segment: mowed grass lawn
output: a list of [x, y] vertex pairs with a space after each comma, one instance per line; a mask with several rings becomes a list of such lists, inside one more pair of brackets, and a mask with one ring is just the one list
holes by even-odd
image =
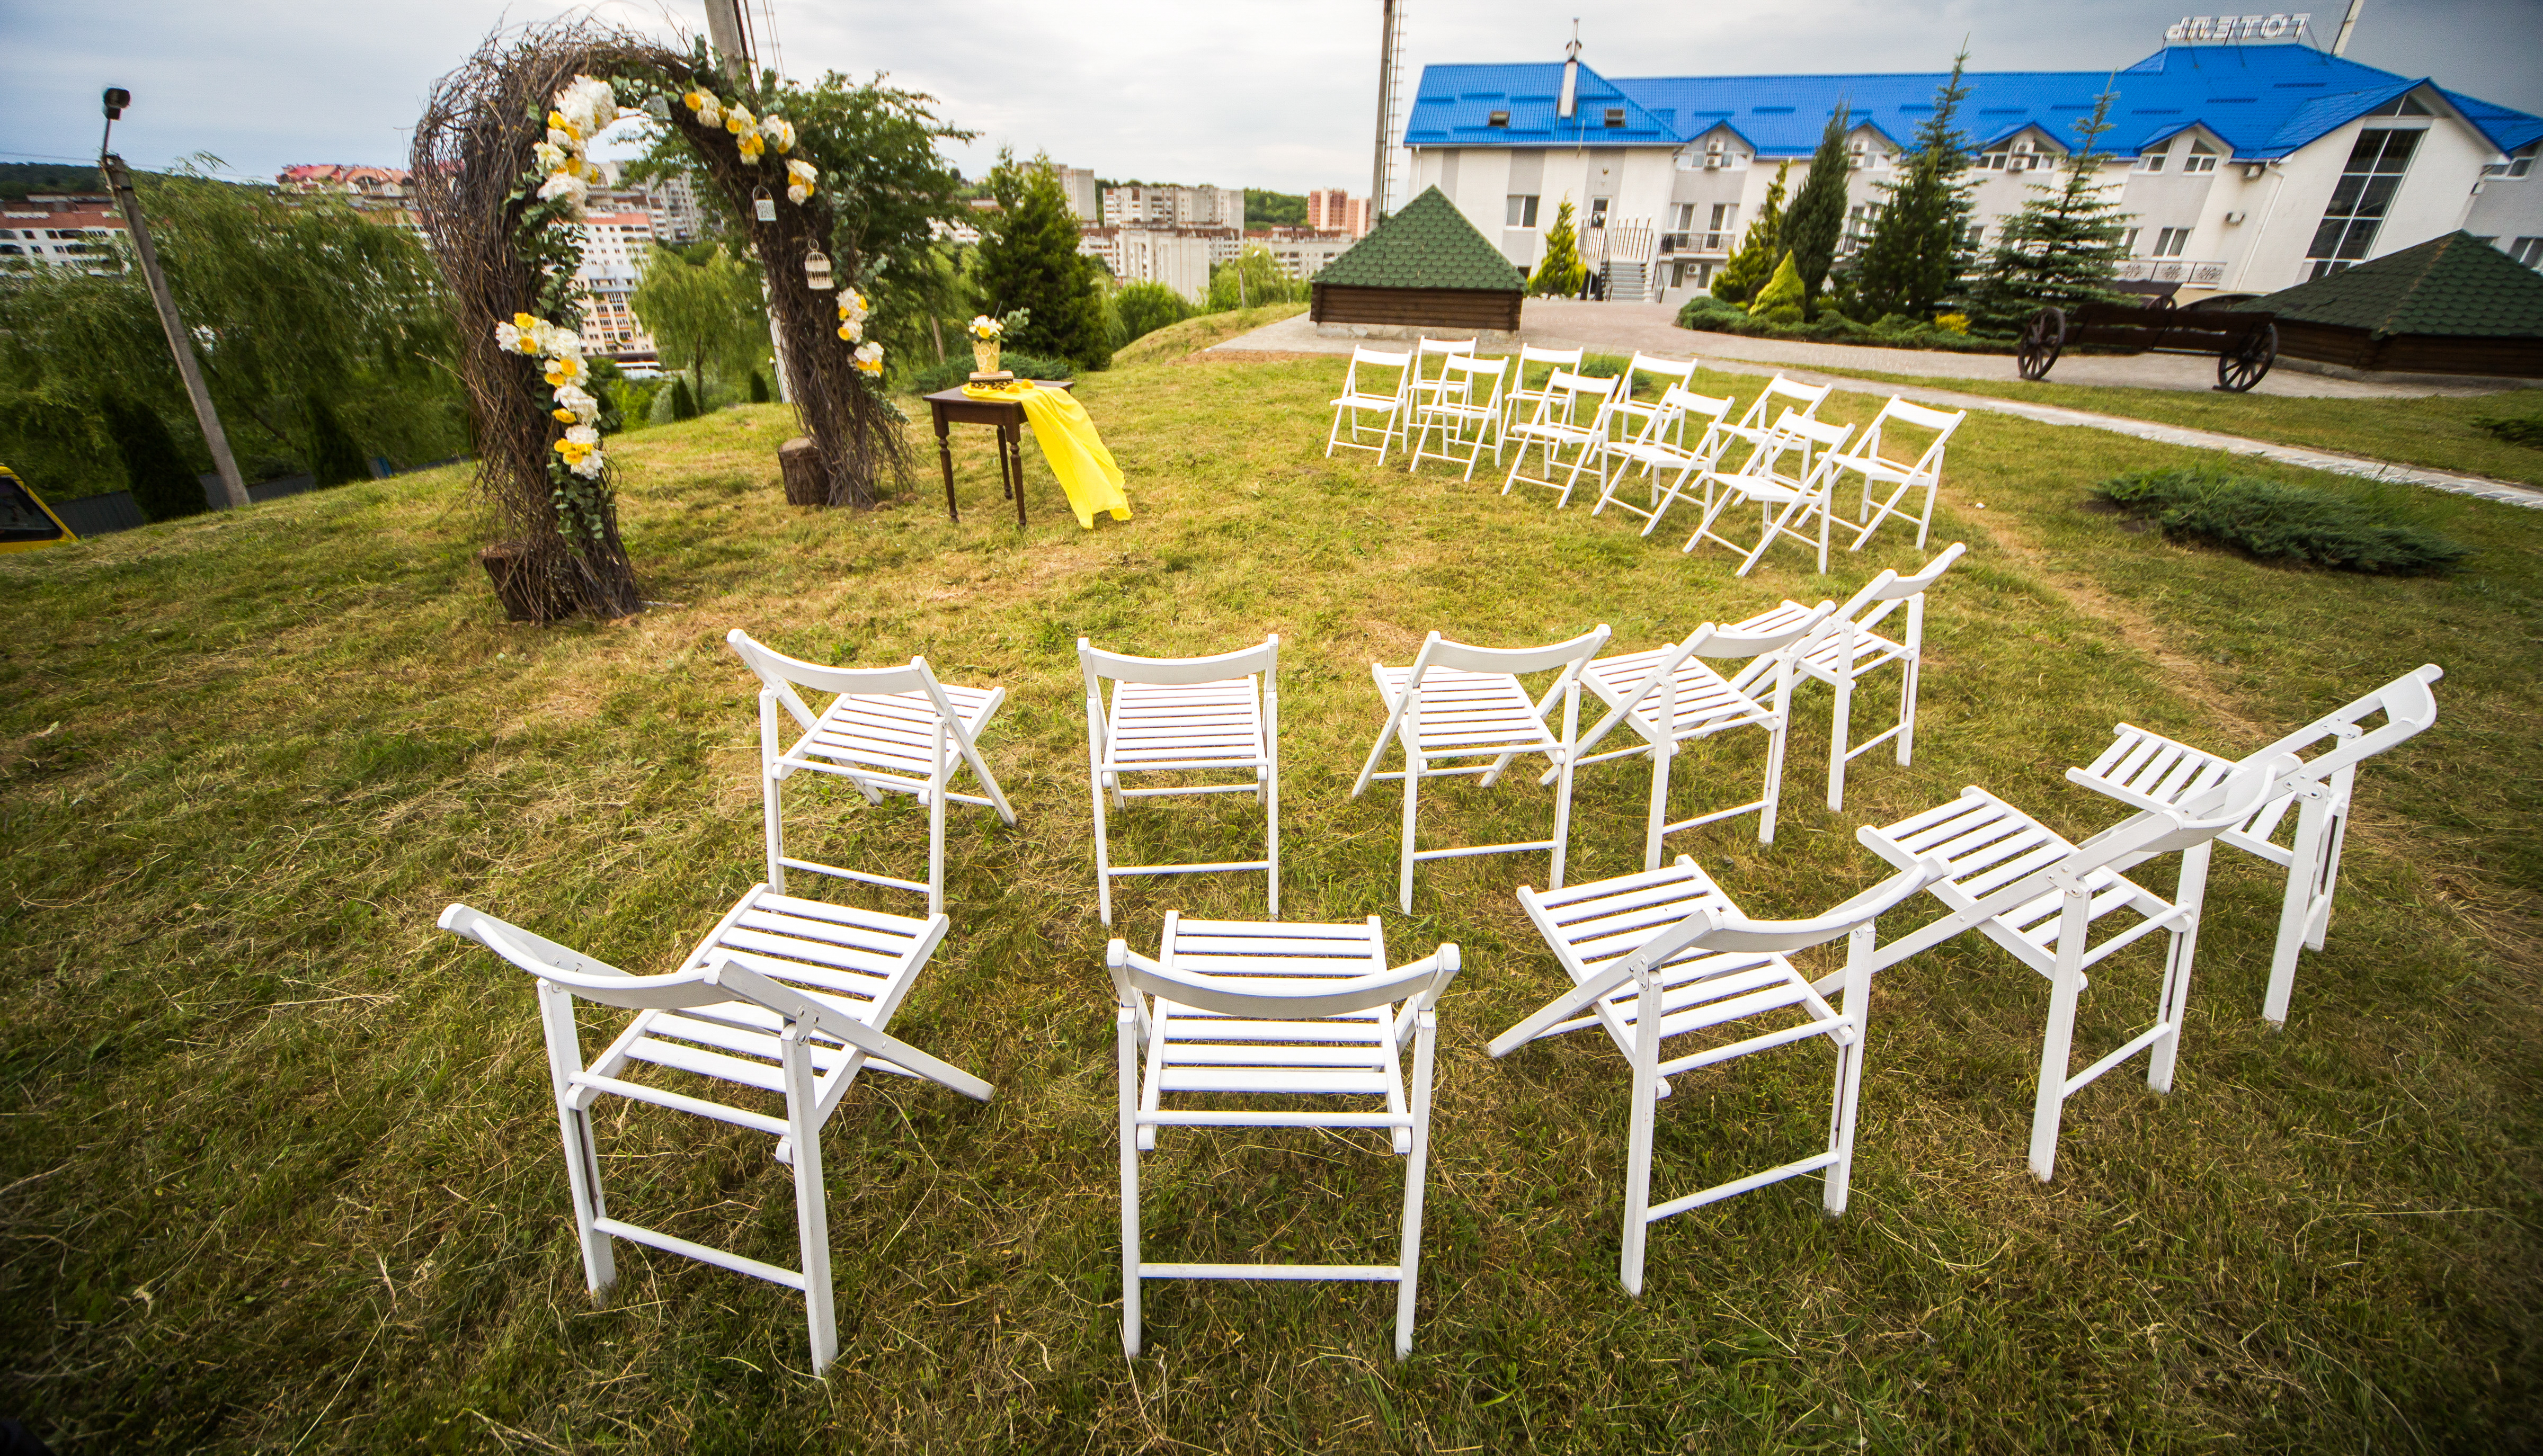
[[[1788, 546], [1744, 581], [1726, 555], [1534, 493], [1319, 456], [1340, 361], [1160, 364], [1088, 377], [1080, 391], [1128, 473], [1135, 518], [1080, 532], [1037, 457], [1022, 533], [997, 501], [984, 431], [962, 432], [965, 520], [948, 523], [931, 474], [873, 515], [792, 510], [774, 480], [781, 409], [733, 410], [617, 444], [628, 540], [655, 608], [628, 623], [504, 624], [472, 554], [492, 528], [452, 470], [0, 560], [0, 1407], [69, 1451], [906, 1451], [2499, 1450], [2532, 1446], [2543, 1407], [2536, 922], [2541, 513], [2432, 494], [2393, 498], [2481, 553], [2452, 580], [2378, 580], [2256, 566], [2079, 508], [2096, 479], [2195, 453], [1980, 415], [1959, 436], [1933, 543], [1971, 546], [1933, 597], [1916, 763], [1858, 759], [1842, 815], [1823, 807], [1828, 695], [1804, 692], [1776, 843], [1743, 818], [1677, 836], [1756, 915], [1816, 912], [1883, 877], [1852, 835], [1982, 784], [2080, 837], [2118, 814], [2062, 780], [2122, 719], [2239, 752], [2427, 660], [2445, 665], [2437, 728], [2364, 771], [2328, 950], [2305, 958], [2285, 1033], [2259, 1020], [2279, 881], [2240, 855], [2218, 858], [2178, 1087], [2155, 1098], [2133, 1062], [2072, 1103], [2053, 1185], [2023, 1167], [2046, 983], [1974, 935], [1886, 972], [1876, 988], [1852, 1210], [1830, 1221], [1806, 1178], [1659, 1224], [1639, 1301], [1616, 1283], [1628, 1077], [1604, 1038], [1573, 1035], [1493, 1062], [1483, 1047], [1561, 983], [1511, 892], [1546, 876], [1537, 855], [1426, 864], [1410, 917], [1395, 911], [1398, 790], [1347, 797], [1381, 719], [1367, 664], [1410, 660], [1425, 633], [1516, 646], [1609, 625], [1636, 649], [1922, 559], [1895, 530], [1820, 577]], [[985, 744], [1021, 823], [958, 809], [949, 835], [951, 934], [892, 1030], [996, 1084], [990, 1105], [892, 1078], [863, 1079], [828, 1126], [825, 1154], [844, 1350], [826, 1383], [808, 1379], [801, 1301], [778, 1288], [622, 1243], [614, 1305], [586, 1299], [528, 979], [432, 926], [459, 899], [638, 971], [666, 970], [761, 872], [752, 681], [721, 642], [734, 625], [805, 656], [874, 665], [924, 653], [946, 679], [1008, 689]], [[1394, 1362], [1384, 1285], [1152, 1284], [1142, 1359], [1120, 1353], [1112, 1007], [1095, 901], [1077, 637], [1140, 653], [1223, 651], [1281, 634], [1284, 910], [1294, 920], [1382, 918], [1396, 961], [1457, 941], [1467, 968], [1445, 1001], [1416, 1353]], [[1403, 1168], [1353, 1136], [1171, 1132], [1144, 1172], [1152, 1259], [1386, 1259]], [[616, 1214], [791, 1264], [792, 1194], [765, 1138], [612, 1103], [601, 1133]], [[1682, 1077], [1660, 1111], [1657, 1188], [1664, 1196], [1803, 1155], [1824, 1127], [1826, 1061], [1799, 1048]], [[1242, 858], [1260, 816], [1225, 798], [1142, 805], [1115, 819], [1124, 860]], [[1647, 771], [1630, 762], [1584, 772], [1572, 836], [1575, 881], [1639, 868]], [[1424, 793], [1426, 843], [1477, 843], [1545, 833], [1551, 796], [1517, 775]], [[907, 874], [925, 858], [923, 811], [803, 798], [796, 843]], [[1259, 916], [1259, 877], [1133, 881], [1116, 903], [1120, 933], [1150, 951], [1162, 913]], [[2078, 1046], [2091, 1056], [2150, 1018], [2160, 961], [2147, 946], [2095, 970]], [[1676, 770], [1678, 815], [1754, 794], [1763, 744], [1700, 746]], [[1858, 700], [1860, 732], [1895, 702], [1886, 681]]]

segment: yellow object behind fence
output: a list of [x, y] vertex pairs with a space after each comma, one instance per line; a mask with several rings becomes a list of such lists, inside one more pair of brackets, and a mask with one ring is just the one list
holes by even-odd
[[0, 466], [0, 553], [39, 549], [79, 540], [52, 510], [6, 466]]
[[1121, 472], [1083, 407], [1065, 391], [1040, 388], [1028, 380], [1008, 385], [964, 385], [963, 395], [978, 400], [1003, 400], [1021, 403], [1046, 460], [1062, 485], [1081, 527], [1092, 530], [1096, 511], [1108, 511], [1117, 521], [1130, 518]]

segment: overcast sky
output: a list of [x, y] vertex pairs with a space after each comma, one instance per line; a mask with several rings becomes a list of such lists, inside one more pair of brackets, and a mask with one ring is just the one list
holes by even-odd
[[[1366, 192], [1374, 115], [1378, 0], [1083, 0], [1069, 5], [767, 0], [785, 72], [802, 80], [835, 68], [861, 77], [877, 70], [940, 99], [945, 117], [981, 135], [951, 154], [975, 177], [1003, 144], [1113, 177], [1303, 191], [1318, 186]], [[142, 167], [206, 150], [249, 177], [306, 161], [401, 164], [424, 94], [492, 29], [570, 13], [544, 0], [0, 0], [0, 94], [8, 97], [0, 160], [74, 160], [95, 156], [101, 86], [125, 85], [137, 99], [116, 132], [118, 151]], [[1939, 70], [1966, 35], [1976, 69], [2111, 69], [2150, 54], [2184, 7], [2158, 0], [1782, 0], [1773, 6], [1699, 6], [1684, 0], [1575, 0], [1570, 6], [1501, 0], [1403, 0], [1408, 94], [1424, 63], [1558, 60], [1578, 12], [1585, 61], [1609, 76]], [[2349, 56], [2518, 109], [2543, 113], [2543, 0], [2368, 0]], [[601, 0], [597, 16], [655, 34], [704, 29], [699, 0]], [[2335, 30], [2345, 0], [2319, 0], [2315, 29]]]

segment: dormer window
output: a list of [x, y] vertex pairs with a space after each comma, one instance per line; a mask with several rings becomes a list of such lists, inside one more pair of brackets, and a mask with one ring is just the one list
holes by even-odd
[[2524, 178], [2531, 173], [2538, 149], [2543, 143], [2531, 143], [2511, 154], [2506, 162], [2485, 165], [2482, 175], [2486, 178]]
[[1509, 125], [1510, 114], [1507, 110], [1496, 110], [1489, 113], [1486, 125], [1503, 129]]
[[2158, 174], [2164, 171], [2169, 152], [2165, 149], [2155, 149], [2143, 152], [2137, 157], [2135, 170], [2143, 173]]
[[2185, 160], [2183, 172], [2187, 174], [2213, 173], [2217, 167], [2220, 157], [2216, 151], [2202, 142], [2194, 141], [2189, 155]]
[[1626, 109], [1619, 107], [1604, 108], [1604, 125], [1608, 128], [1623, 128], [1626, 124]]
[[2432, 115], [2413, 94], [2406, 94], [2366, 115], [2374, 116], [2427, 116]]

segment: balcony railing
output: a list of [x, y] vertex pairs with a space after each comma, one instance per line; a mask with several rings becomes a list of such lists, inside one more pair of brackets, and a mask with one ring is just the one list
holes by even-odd
[[2224, 261], [2193, 261], [2168, 259], [2129, 259], [2119, 263], [2115, 274], [2116, 281], [2170, 283], [2198, 288], [2214, 288], [2221, 285], [2227, 265]]
[[1699, 232], [1686, 231], [1661, 234], [1660, 253], [1666, 254], [1724, 255], [1729, 252], [1733, 235], [1726, 231]]

